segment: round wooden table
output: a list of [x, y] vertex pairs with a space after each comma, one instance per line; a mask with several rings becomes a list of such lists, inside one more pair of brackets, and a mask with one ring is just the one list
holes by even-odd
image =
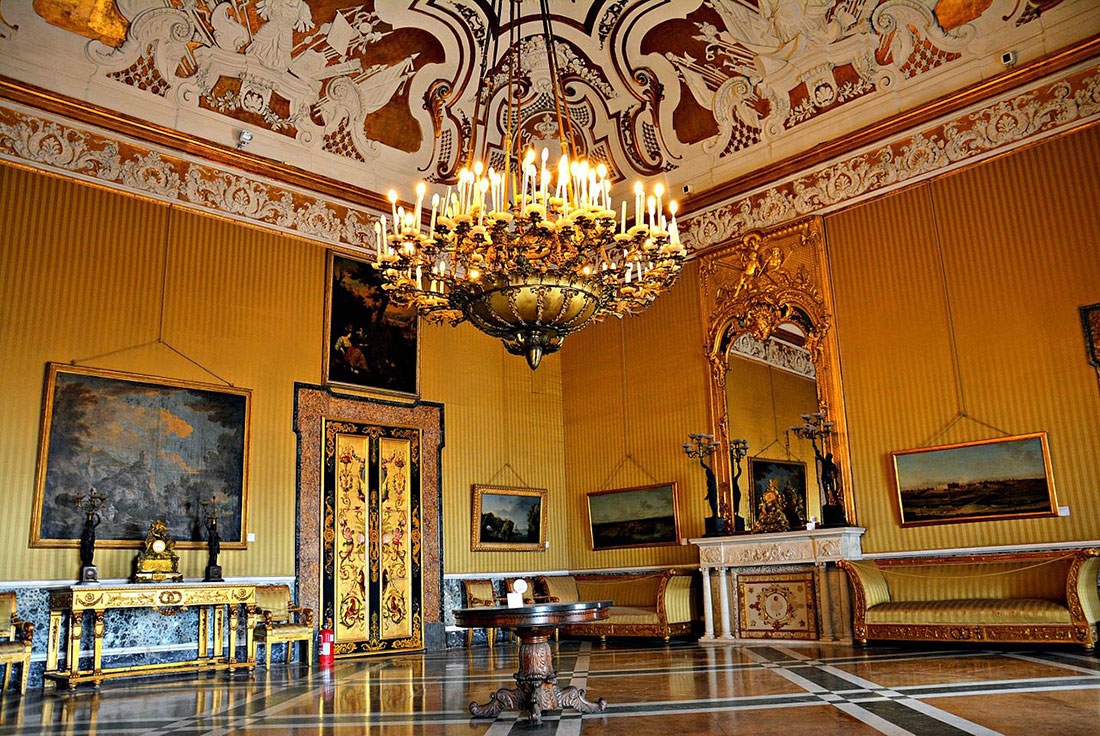
[[526, 715], [530, 726], [540, 726], [542, 712], [570, 707], [582, 713], [602, 712], [608, 703], [601, 697], [594, 703], [585, 699], [585, 690], [574, 687], [558, 687], [551, 649], [548, 642], [554, 628], [570, 624], [606, 619], [610, 613], [611, 601], [538, 604], [514, 608], [498, 606], [454, 609], [457, 626], [468, 628], [500, 628], [514, 631], [520, 640], [519, 669], [514, 676], [517, 688], [499, 688], [486, 704], [470, 703], [470, 711], [476, 717], [496, 717], [504, 710], [516, 710]]

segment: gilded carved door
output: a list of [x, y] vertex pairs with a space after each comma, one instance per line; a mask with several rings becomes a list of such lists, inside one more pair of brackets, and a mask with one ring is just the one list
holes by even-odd
[[418, 429], [327, 418], [323, 420], [323, 482], [322, 597], [323, 621], [330, 621], [335, 634], [336, 657], [399, 651], [422, 651], [421, 486], [420, 477], [421, 437]]

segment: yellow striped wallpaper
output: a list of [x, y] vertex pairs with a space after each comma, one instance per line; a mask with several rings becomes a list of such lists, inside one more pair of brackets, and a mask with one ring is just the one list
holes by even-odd
[[[864, 548], [870, 552], [1100, 538], [1100, 395], [1095, 371], [1086, 364], [1077, 306], [1100, 301], [1100, 189], [1094, 164], [1100, 157], [1100, 130], [1091, 129], [826, 217], [859, 520], [868, 527]], [[176, 209], [172, 213], [165, 261], [166, 206], [0, 165], [0, 397], [0, 492], [10, 533], [0, 536], [0, 580], [67, 578], [76, 574], [77, 551], [27, 548], [45, 363], [104, 354], [157, 338], [162, 275], [166, 277], [163, 337], [174, 347], [229, 381], [254, 390], [250, 522], [257, 539], [249, 550], [223, 552], [223, 566], [229, 575], [292, 575], [295, 441], [291, 424], [294, 381], [320, 382], [325, 256], [322, 245]], [[707, 379], [696, 266], [689, 263], [679, 283], [641, 316], [603, 323], [569, 337], [560, 355], [547, 356], [538, 372], [471, 327], [424, 327], [422, 349], [422, 396], [445, 404], [447, 446], [443, 462], [445, 563], [447, 572], [498, 572], [691, 564], [696, 556], [689, 546], [593, 551], [590, 544], [585, 494], [596, 490], [677, 481], [682, 539], [703, 534], [705, 477], [679, 448], [689, 433], [707, 431]], [[1060, 503], [1071, 507], [1070, 517], [899, 528], [889, 450], [990, 437], [995, 432], [967, 419], [936, 439], [959, 408], [948, 313], [953, 314], [964, 406], [972, 416], [1011, 433], [1048, 430]], [[548, 550], [506, 553], [470, 551], [470, 488], [475, 482], [548, 488]], [[168, 348], [153, 345], [91, 360], [90, 365], [193, 380], [215, 380]], [[101, 550], [96, 555], [104, 578], [127, 575], [133, 550]], [[204, 563], [202, 551], [183, 551], [183, 571], [195, 577]], [[745, 424], [765, 445], [768, 431]]]
[[[826, 218], [859, 521], [868, 527], [863, 548], [869, 552], [1100, 539], [1100, 397], [1096, 371], [1087, 364], [1078, 306], [1100, 301], [1100, 129], [1094, 127]], [[1048, 431], [1059, 504], [1070, 506], [1071, 516], [900, 528], [890, 450], [1000, 436], [995, 430], [966, 418], [942, 434], [960, 407], [976, 419], [1008, 433]], [[953, 317], [959, 368], [957, 385], [949, 315]]]
[[564, 398], [566, 480], [568, 503], [560, 522], [569, 526], [569, 561], [573, 569], [607, 568], [669, 564], [689, 564], [698, 559], [695, 547], [662, 547], [592, 551], [587, 513], [587, 493], [591, 491], [677, 481], [681, 538], [701, 537], [706, 513], [705, 479], [701, 469], [684, 455], [681, 448], [689, 433], [707, 431], [706, 365], [703, 350], [704, 340], [697, 291], [699, 284], [696, 265], [688, 264], [679, 283], [640, 316], [605, 322], [569, 337], [562, 351], [562, 394]]
[[[162, 277], [166, 275], [163, 337], [171, 346], [224, 379], [253, 390], [253, 411], [249, 526], [257, 541], [246, 551], [224, 551], [221, 559], [226, 575], [293, 575], [296, 440], [292, 430], [293, 382], [320, 382], [326, 250], [319, 244], [173, 208], [166, 261], [167, 206], [4, 165], [0, 167], [0, 354], [0, 496], [4, 501], [6, 534], [0, 535], [0, 580], [62, 579], [77, 575], [76, 549], [29, 549], [28, 540], [45, 363], [92, 357], [157, 339]], [[534, 375], [522, 359], [506, 355], [500, 344], [467, 327], [425, 327], [422, 348], [423, 398], [446, 403], [447, 446], [444, 452], [444, 530], [447, 572], [559, 567], [564, 559], [566, 527], [555, 524], [554, 507], [564, 490], [560, 360], [550, 355]], [[470, 484], [489, 481], [507, 462], [529, 483], [550, 488], [550, 551], [535, 553], [472, 553], [469, 549]], [[151, 345], [88, 361], [89, 365], [213, 383], [216, 379], [165, 346]], [[135, 550], [98, 550], [101, 577], [127, 577]], [[181, 568], [188, 577], [201, 575], [204, 551], [182, 550]], [[496, 479], [499, 484], [520, 484], [505, 468]]]

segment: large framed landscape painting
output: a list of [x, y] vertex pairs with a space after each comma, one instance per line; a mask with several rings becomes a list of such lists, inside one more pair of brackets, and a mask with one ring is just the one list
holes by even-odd
[[622, 548], [675, 545], [679, 544], [679, 532], [676, 483], [665, 483], [648, 486], [591, 492], [587, 496], [592, 548], [597, 551]]
[[246, 548], [251, 390], [180, 381], [137, 374], [50, 363], [47, 371], [31, 533], [31, 547], [77, 547], [84, 519], [75, 501], [93, 487], [105, 497], [96, 539], [99, 547], [140, 547], [153, 519], [162, 518], [179, 547], [205, 547], [202, 501], [216, 498], [223, 549]]
[[374, 393], [413, 397], [419, 393], [419, 361], [418, 318], [415, 310], [396, 306], [391, 302], [388, 292], [382, 288], [383, 280], [381, 273], [368, 263], [330, 251], [328, 255], [327, 281], [328, 285], [324, 331], [326, 343], [323, 352], [323, 379], [326, 384]]
[[546, 547], [546, 511], [547, 489], [485, 485], [473, 485], [471, 546], [473, 551], [543, 551]]
[[1057, 515], [1057, 503], [1046, 432], [958, 444], [893, 452], [902, 526], [914, 525], [1011, 519]]

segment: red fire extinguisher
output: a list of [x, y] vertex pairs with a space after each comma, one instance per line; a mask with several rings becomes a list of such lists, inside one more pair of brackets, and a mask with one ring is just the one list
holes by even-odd
[[331, 620], [326, 620], [325, 625], [320, 632], [320, 643], [319, 662], [322, 668], [331, 668], [334, 663], [334, 653], [333, 648], [335, 638]]

